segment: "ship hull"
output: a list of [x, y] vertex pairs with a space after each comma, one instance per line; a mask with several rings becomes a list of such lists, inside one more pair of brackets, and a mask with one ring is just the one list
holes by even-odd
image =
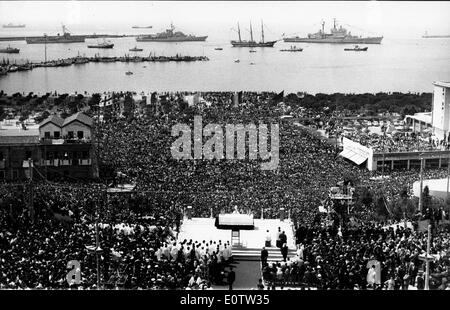
[[115, 46], [113, 44], [111, 45], [99, 46], [93, 45], [89, 45], [86, 47], [90, 48], [105, 49], [111, 49]]
[[71, 36], [70, 38], [58, 37], [46, 37], [48, 38], [43, 37], [25, 38], [27, 44], [46, 44], [63, 43], [61, 44], [68, 43], [80, 43], [85, 42], [85, 36]]
[[137, 36], [136, 41], [141, 42], [188, 42], [205, 41], [206, 40], [208, 36], [202, 36], [200, 37], [192, 37], [178, 38], [172, 37], [174, 38], [164, 38], [144, 37], [138, 37]]
[[381, 44], [383, 37], [370, 37], [368, 38], [344, 38], [340, 39], [332, 38], [317, 39], [307, 38], [286, 38], [285, 37], [284, 42], [290, 42], [317, 43], [340, 44]]
[[273, 47], [274, 45], [277, 41], [261, 42], [254, 42], [236, 41], [231, 41], [232, 46], [235, 47]]

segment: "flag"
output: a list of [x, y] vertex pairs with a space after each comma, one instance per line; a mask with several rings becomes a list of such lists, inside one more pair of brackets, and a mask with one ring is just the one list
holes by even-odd
[[59, 213], [54, 212], [53, 214], [55, 219], [59, 221], [59, 222], [66, 223], [70, 223], [74, 220], [68, 215], [66, 215]]
[[273, 97], [272, 100], [276, 102], [279, 102], [283, 100], [284, 96], [284, 90], [282, 91], [278, 94]]

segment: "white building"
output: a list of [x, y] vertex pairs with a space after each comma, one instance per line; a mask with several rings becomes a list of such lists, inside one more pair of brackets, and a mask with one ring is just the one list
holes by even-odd
[[433, 83], [434, 87], [433, 99], [432, 112], [432, 125], [434, 130], [434, 134], [440, 139], [444, 139], [444, 135], [448, 140], [448, 135], [450, 128], [450, 82], [442, 82], [438, 81]]

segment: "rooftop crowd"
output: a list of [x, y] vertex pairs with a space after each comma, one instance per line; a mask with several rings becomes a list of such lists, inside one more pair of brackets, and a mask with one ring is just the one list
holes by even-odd
[[[83, 283], [75, 287], [91, 289], [96, 287], [96, 255], [89, 246], [95, 245], [95, 216], [102, 224], [99, 229], [101, 282], [109, 288], [177, 289], [182, 288], [206, 289], [219, 282], [231, 255], [230, 248], [225, 242], [214, 248], [208, 240], [176, 240], [185, 206], [193, 206], [193, 216], [206, 217], [232, 211], [235, 206], [254, 214], [255, 218], [277, 218], [281, 207], [288, 210], [296, 227], [305, 227], [305, 235], [298, 235], [297, 241], [304, 249], [297, 264], [302, 260], [304, 273], [292, 272], [299, 281], [306, 275], [308, 285], [323, 288], [353, 288], [355, 283], [362, 283], [356, 276], [368, 272], [362, 267], [370, 257], [378, 257], [384, 261], [386, 277], [413, 260], [410, 256], [423, 249], [423, 236], [401, 231], [393, 234], [383, 233], [370, 220], [364, 227], [352, 232], [342, 231], [343, 237], [322, 227], [318, 207], [326, 200], [330, 188], [344, 179], [351, 180], [355, 186], [380, 187], [393, 197], [405, 186], [417, 178], [418, 173], [392, 174], [389, 182], [369, 181], [373, 174], [358, 168], [337, 156], [336, 148], [288, 120], [279, 121], [285, 111], [273, 98], [275, 93], [245, 93], [237, 105], [233, 93], [206, 93], [202, 95], [207, 104], [188, 106], [180, 94], [172, 93], [141, 111], [136, 105], [124, 108], [114, 104], [103, 110], [101, 121], [97, 120], [95, 133], [98, 137], [100, 172], [108, 169], [124, 176], [125, 182], [133, 182], [136, 186], [134, 194], [114, 195], [106, 194], [107, 183], [92, 183], [84, 179], [74, 183], [59, 183], [40, 182], [34, 184], [33, 208], [36, 212], [34, 221], [29, 216], [26, 207], [29, 203], [26, 187], [13, 188], [11, 184], [1, 184], [0, 233], [0, 287], [5, 288], [68, 288], [66, 263], [70, 260], [79, 260], [82, 264]], [[280, 123], [280, 163], [275, 171], [261, 171], [258, 160], [177, 160], [171, 157], [170, 147], [175, 138], [170, 135], [173, 124], [184, 123], [192, 125], [194, 115], [203, 115], [203, 125], [213, 123], [221, 124]], [[435, 249], [448, 247], [448, 235], [437, 235]], [[126, 229], [118, 229], [116, 224], [125, 225]], [[280, 265], [284, 275], [286, 267]]]

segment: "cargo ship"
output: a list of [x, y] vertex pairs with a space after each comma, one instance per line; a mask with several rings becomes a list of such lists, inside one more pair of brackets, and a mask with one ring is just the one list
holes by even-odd
[[27, 26], [24, 24], [17, 24], [7, 23], [9, 24], [5, 24], [1, 27], [6, 28], [24, 28]]
[[336, 19], [334, 19], [334, 25], [332, 29], [330, 29], [330, 33], [325, 33], [324, 28], [326, 22], [322, 22], [322, 29], [316, 33], [312, 34], [308, 34], [308, 36], [303, 38], [299, 37], [284, 38], [284, 42], [293, 42], [316, 43], [344, 44], [380, 44], [384, 36], [374, 37], [364, 37], [351, 35], [351, 33], [341, 26], [337, 27], [336, 23]]
[[253, 36], [252, 26], [250, 21], [250, 39], [249, 41], [243, 40], [241, 38], [240, 28], [238, 22], [238, 41], [236, 41], [232, 40], [231, 43], [233, 47], [252, 47], [250, 48], [257, 47], [273, 47], [274, 45], [277, 41], [267, 41], [267, 43], [264, 39], [264, 27], [262, 22], [261, 25], [261, 41], [259, 42], [254, 41]]
[[179, 31], [175, 32], [175, 27], [171, 23], [170, 29], [166, 29], [166, 31], [160, 33], [149, 35], [142, 35], [137, 37], [135, 41], [146, 42], [176, 42], [199, 41], [205, 41], [208, 36], [201, 36], [187, 35]]
[[86, 36], [84, 35], [71, 35], [71, 34], [64, 25], [62, 25], [63, 33], [62, 35], [58, 34], [55, 36], [47, 36], [47, 35], [36, 37], [29, 37], [25, 38], [27, 44], [41, 44], [62, 43], [76, 43], [85, 42]]
[[450, 35], [428, 35], [428, 34], [427, 30], [424, 35], [423, 34], [422, 38], [450, 38]]

